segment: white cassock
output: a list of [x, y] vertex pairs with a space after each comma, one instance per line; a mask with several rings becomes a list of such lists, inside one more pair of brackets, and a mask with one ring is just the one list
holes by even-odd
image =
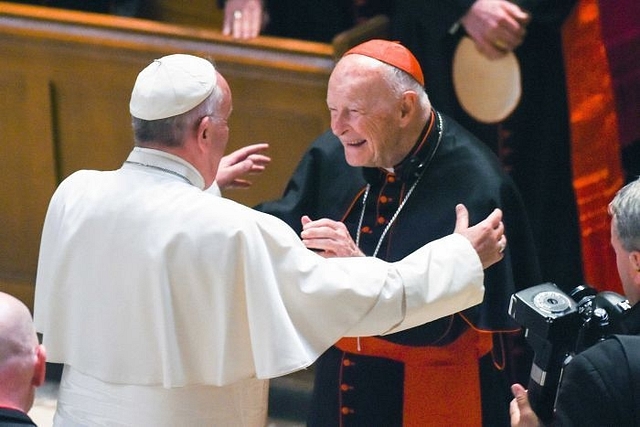
[[483, 297], [483, 270], [479, 259], [468, 240], [457, 233], [434, 242], [397, 263], [387, 263], [372, 257], [326, 259], [306, 249], [296, 234], [282, 221], [218, 196], [217, 187], [203, 192], [204, 182], [198, 171], [179, 158], [157, 150], [135, 148], [121, 169], [113, 171], [78, 171], [62, 182], [51, 200], [44, 226], [37, 275], [34, 313], [37, 330], [43, 334], [49, 361], [65, 364], [56, 419], [56, 425], [207, 426], [263, 426], [266, 418], [267, 379], [308, 367], [318, 356], [343, 336], [378, 335], [410, 328], [480, 303]]

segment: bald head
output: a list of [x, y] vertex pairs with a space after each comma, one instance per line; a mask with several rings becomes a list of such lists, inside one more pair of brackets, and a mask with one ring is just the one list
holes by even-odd
[[46, 353], [44, 347], [39, 344], [31, 315], [27, 307], [20, 301], [11, 295], [0, 292], [0, 406], [20, 410], [26, 413], [31, 407], [34, 400], [36, 387], [42, 385], [45, 379], [46, 367]]
[[0, 367], [9, 361], [11, 358], [31, 354], [38, 344], [36, 333], [33, 324], [31, 315], [27, 307], [18, 299], [6, 293], [0, 292]]

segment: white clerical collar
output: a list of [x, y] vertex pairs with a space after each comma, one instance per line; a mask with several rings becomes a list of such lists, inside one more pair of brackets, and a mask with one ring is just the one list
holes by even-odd
[[154, 169], [183, 180], [188, 183], [204, 190], [205, 186], [204, 178], [202, 176], [193, 165], [178, 156], [160, 150], [135, 146], [125, 162], [127, 164]]

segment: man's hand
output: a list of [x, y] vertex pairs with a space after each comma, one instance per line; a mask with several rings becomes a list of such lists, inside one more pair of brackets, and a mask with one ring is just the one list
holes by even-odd
[[527, 25], [530, 19], [530, 15], [512, 2], [504, 0], [476, 0], [460, 21], [469, 36], [473, 39], [478, 50], [490, 59], [498, 59], [517, 48], [524, 40]]
[[223, 157], [220, 162], [215, 180], [220, 190], [234, 188], [247, 188], [252, 185], [251, 181], [241, 178], [244, 174], [257, 174], [263, 172], [272, 159], [263, 154], [270, 146], [266, 143], [259, 143], [257, 144], [249, 145], [239, 149]]
[[263, 8], [262, 0], [227, 0], [225, 6], [223, 27], [222, 31], [224, 35], [230, 35], [234, 38], [239, 39], [249, 39], [257, 37], [265, 26], [267, 21], [267, 16]]
[[302, 240], [306, 247], [317, 252], [325, 258], [338, 257], [365, 256], [352, 239], [345, 225], [341, 222], [332, 220], [325, 218], [313, 221], [306, 215], [301, 218], [303, 229], [301, 233]]
[[532, 409], [529, 402], [527, 392], [523, 386], [519, 384], [513, 384], [511, 387], [512, 394], [514, 395], [514, 399], [510, 403], [510, 411], [511, 427], [540, 427], [541, 425], [538, 418]]
[[502, 210], [496, 209], [484, 220], [472, 227], [469, 227], [469, 215], [465, 206], [459, 203], [456, 207], [456, 224], [454, 232], [462, 235], [468, 239], [478, 254], [484, 269], [501, 260], [504, 256], [503, 252], [507, 244], [507, 240], [504, 234], [504, 225], [502, 222]]

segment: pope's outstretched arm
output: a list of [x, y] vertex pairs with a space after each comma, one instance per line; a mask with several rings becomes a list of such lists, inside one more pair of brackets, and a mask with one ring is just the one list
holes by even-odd
[[344, 336], [359, 336], [372, 335], [371, 326], [376, 324], [376, 319], [389, 318], [387, 298], [391, 299], [396, 294], [397, 286], [403, 287], [404, 299], [400, 322], [384, 332], [384, 334], [399, 332], [469, 308], [482, 302], [484, 295], [484, 269], [501, 260], [506, 242], [502, 220], [502, 212], [497, 208], [484, 220], [472, 227], [468, 227], [468, 213], [464, 205], [457, 205], [456, 210], [457, 219], [454, 233], [450, 235], [431, 242], [399, 261], [392, 263], [392, 269], [388, 270], [388, 279], [380, 294], [376, 305]]

